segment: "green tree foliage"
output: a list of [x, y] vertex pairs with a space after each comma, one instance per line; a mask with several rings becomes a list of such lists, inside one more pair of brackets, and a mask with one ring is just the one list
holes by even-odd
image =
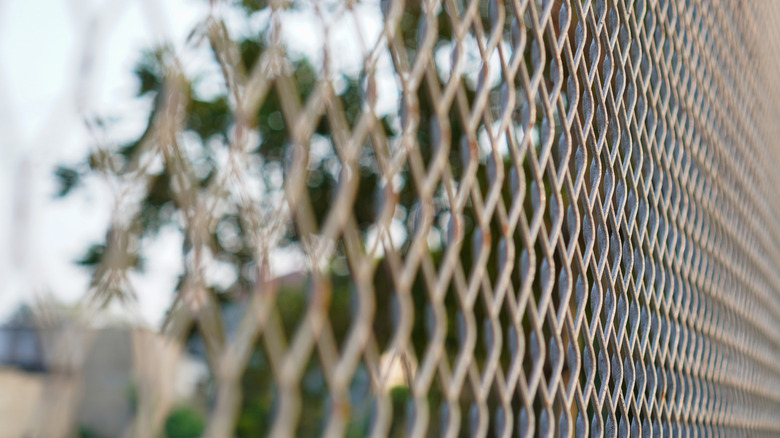
[[205, 428], [205, 421], [202, 414], [194, 408], [184, 406], [174, 409], [169, 415], [165, 424], [165, 433], [167, 438], [197, 438], [201, 436]]

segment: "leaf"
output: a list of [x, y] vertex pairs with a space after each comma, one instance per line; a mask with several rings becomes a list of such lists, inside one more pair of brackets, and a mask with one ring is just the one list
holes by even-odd
[[63, 166], [58, 166], [55, 172], [55, 176], [59, 182], [59, 186], [56, 197], [60, 198], [69, 194], [75, 187], [79, 185], [81, 176], [77, 170]]
[[187, 128], [196, 131], [204, 141], [215, 135], [220, 134], [227, 137], [227, 130], [230, 123], [231, 113], [228, 102], [225, 96], [221, 96], [211, 101], [204, 101], [193, 99], [190, 104], [189, 110]]
[[98, 265], [101, 261], [105, 252], [106, 248], [104, 244], [92, 244], [85, 255], [80, 259], [75, 262], [78, 264], [84, 266], [92, 267]]

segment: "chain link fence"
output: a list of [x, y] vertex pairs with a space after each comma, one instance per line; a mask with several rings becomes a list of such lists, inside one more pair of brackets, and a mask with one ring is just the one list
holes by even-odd
[[170, 46], [148, 52], [136, 69], [140, 95], [152, 101], [147, 129], [137, 140], [119, 144], [102, 141], [107, 121], [88, 119], [96, 146], [80, 170], [59, 169], [65, 196], [81, 173], [100, 174], [116, 198], [109, 232], [81, 261], [94, 271], [80, 323], [49, 323], [54, 365], [32, 436], [67, 436], [75, 425], [70, 404], [77, 403], [85, 325], [106, 304], [138, 305], [130, 275], [144, 264], [143, 241], [171, 224], [181, 230], [184, 271], [160, 332], [134, 335], [136, 380], [134, 411], [125, 435], [149, 437], [163, 435], [172, 401], [173, 363], [183, 350], [194, 351], [208, 363], [203, 436], [644, 436], [776, 436], [780, 431], [780, 177], [780, 90], [778, 86], [780, 5], [774, 2], [719, 1], [495, 0], [272, 1], [250, 0], [234, 4], [213, 3], [186, 43], [210, 54], [197, 77]]

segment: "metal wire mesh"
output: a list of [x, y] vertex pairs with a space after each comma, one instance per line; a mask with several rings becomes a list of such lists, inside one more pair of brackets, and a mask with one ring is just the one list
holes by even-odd
[[[88, 298], [99, 303], [133, 298], [126, 274], [133, 269], [137, 244], [148, 226], [151, 197], [163, 183], [171, 214], [185, 232], [185, 272], [162, 331], [173, 339], [201, 338], [215, 384], [205, 436], [241, 436], [250, 424], [267, 436], [772, 436], [780, 433], [780, 210], [778, 160], [778, 6], [774, 2], [686, 1], [387, 0], [380, 3], [280, 1], [242, 3], [264, 26], [256, 39], [232, 36], [216, 5], [191, 39], [207, 43], [217, 63], [225, 93], [209, 101], [196, 97], [173, 52], [159, 51], [148, 69], [161, 77], [149, 127], [140, 141], [122, 149], [100, 146], [91, 161], [118, 189], [116, 211]], [[147, 437], [160, 432], [169, 405], [164, 384], [170, 353], [163, 344], [143, 358], [134, 434]], [[316, 63], [297, 57], [285, 41], [292, 11], [314, 11], [319, 39]], [[360, 61], [345, 75], [332, 41], [345, 26], [358, 36], [347, 45]], [[207, 271], [220, 262], [236, 267], [237, 279], [222, 290], [209, 282]], [[364, 23], [371, 13], [380, 29]]]

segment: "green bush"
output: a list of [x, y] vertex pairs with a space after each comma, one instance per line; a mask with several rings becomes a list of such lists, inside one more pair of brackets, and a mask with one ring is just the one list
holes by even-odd
[[185, 406], [173, 410], [166, 421], [165, 428], [165, 436], [168, 438], [196, 438], [201, 436], [205, 427], [205, 422], [201, 413], [192, 407]]

